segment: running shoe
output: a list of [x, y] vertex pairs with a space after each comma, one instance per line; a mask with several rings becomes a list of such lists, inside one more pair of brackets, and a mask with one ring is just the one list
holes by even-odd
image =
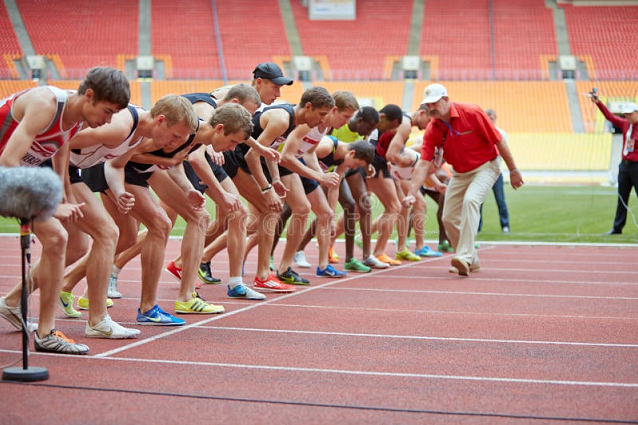
[[381, 261], [372, 255], [371, 255], [366, 259], [364, 260], [363, 264], [368, 267], [376, 269], [385, 269], [390, 267], [390, 264]]
[[457, 269], [458, 274], [461, 276], [469, 276], [470, 272], [470, 268], [468, 263], [460, 258], [458, 257], [453, 257], [451, 261], [451, 266]]
[[114, 299], [118, 299], [122, 298], [122, 294], [117, 290], [118, 278], [118, 277], [113, 274], [110, 275], [108, 290], [107, 295], [110, 298]]
[[[89, 299], [81, 296], [78, 299], [78, 308], [82, 310], [88, 310], [89, 308]], [[114, 305], [113, 301], [109, 298], [107, 298], [106, 303], [106, 307], [109, 308], [113, 306]]]
[[449, 242], [450, 241], [445, 240], [440, 244], [438, 245], [437, 250], [441, 252], [454, 252], [454, 250], [451, 246]]
[[185, 302], [179, 301], [175, 301], [175, 311], [180, 314], [214, 314], [223, 313], [226, 309], [222, 306], [212, 304], [200, 297], [198, 293], [194, 292], [191, 299]]
[[[176, 266], [174, 261], [170, 261], [167, 265], [165, 269], [167, 271], [179, 282], [181, 282], [182, 278], [182, 271], [183, 269]], [[201, 288], [201, 283], [196, 281], [195, 286], [196, 290]]]
[[228, 284], [227, 296], [230, 298], [238, 298], [250, 300], [265, 300], [266, 296], [260, 293], [253, 290], [242, 283], [232, 288]]
[[283, 273], [277, 273], [277, 277], [281, 282], [294, 285], [309, 285], [310, 281], [304, 278], [300, 277], [298, 273], [296, 273], [291, 267], [287, 267], [289, 268]]
[[143, 313], [140, 312], [140, 309], [137, 310], [137, 318], [136, 320], [138, 325], [147, 325], [170, 326], [180, 326], [186, 323], [183, 319], [175, 317], [164, 311], [156, 304], [154, 307]]
[[109, 315], [106, 315], [99, 323], [94, 326], [91, 326], [88, 321], [85, 328], [85, 335], [88, 337], [112, 339], [126, 339], [135, 337], [141, 333], [138, 329], [126, 328], [113, 321]]
[[89, 348], [86, 344], [75, 343], [75, 341], [66, 337], [62, 332], [52, 329], [49, 334], [39, 339], [37, 332], [34, 332], [34, 345], [36, 351], [47, 352], [53, 352], [63, 354], [71, 354], [80, 355], [89, 353]]
[[401, 261], [392, 259], [384, 253], [376, 257], [379, 261], [386, 263], [392, 266], [401, 265], [402, 263]]
[[[469, 265], [469, 270], [470, 272], [474, 272], [479, 271], [481, 267], [480, 262], [475, 262]], [[459, 274], [459, 269], [453, 266], [448, 269], [449, 273]]]
[[345, 276], [347, 276], [347, 272], [344, 272], [336, 270], [332, 265], [328, 264], [325, 269], [322, 270], [320, 267], [317, 267], [316, 275], [317, 277], [336, 278], [341, 278]]
[[330, 263], [334, 264], [339, 262], [339, 256], [334, 249], [334, 248], [332, 245], [329, 249], [328, 256], [329, 263]]
[[[65, 315], [70, 318], [77, 318], [81, 317], [81, 313], [74, 309], [73, 304], [74, 297], [72, 293], [63, 291], [61, 291], [59, 297], [59, 303]], [[87, 309], [88, 307], [88, 299], [87, 301]]]
[[23, 329], [22, 322], [21, 311], [21, 307], [11, 307], [7, 306], [6, 301], [6, 296], [0, 297], [0, 315], [13, 325], [16, 329], [21, 330]]
[[415, 254], [421, 257], [441, 257], [443, 254], [440, 252], [435, 251], [428, 247], [429, 246], [424, 246], [423, 248], [419, 250], [415, 250]]
[[361, 262], [357, 260], [353, 257], [349, 261], [345, 262], [344, 266], [344, 270], [351, 271], [357, 273], [367, 273], [371, 271], [371, 267], [369, 267], [365, 265]]
[[277, 292], [282, 293], [293, 292], [297, 291], [295, 287], [281, 282], [274, 274], [270, 274], [266, 279], [262, 280], [257, 277], [255, 277], [253, 284], [253, 288], [261, 292]]
[[395, 253], [395, 258], [398, 260], [415, 261], [419, 261], [421, 260], [420, 256], [417, 255], [411, 252], [407, 249]]
[[201, 262], [198, 270], [198, 274], [203, 283], [210, 284], [217, 284], [221, 283], [221, 279], [212, 276], [211, 267], [211, 262]]
[[296, 264], [299, 268], [311, 268], [311, 265], [307, 260], [305, 256], [305, 252], [303, 251], [298, 251], [294, 253], [294, 257], [293, 257]]

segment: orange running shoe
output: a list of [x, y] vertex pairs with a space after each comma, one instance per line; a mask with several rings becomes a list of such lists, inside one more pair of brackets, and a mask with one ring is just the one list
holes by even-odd
[[334, 249], [334, 248], [332, 245], [329, 249], [328, 257], [329, 263], [330, 263], [334, 264], [339, 262], [339, 256]]
[[[174, 261], [170, 261], [167, 265], [165, 269], [172, 276], [178, 281], [181, 282], [182, 278], [182, 268], [180, 268], [176, 266]], [[202, 285], [199, 281], [196, 281], [195, 286], [196, 289], [200, 289]]]
[[401, 261], [393, 259], [388, 256], [384, 253], [383, 254], [376, 257], [379, 261], [389, 264], [392, 266], [402, 265], [401, 264], [403, 263]]

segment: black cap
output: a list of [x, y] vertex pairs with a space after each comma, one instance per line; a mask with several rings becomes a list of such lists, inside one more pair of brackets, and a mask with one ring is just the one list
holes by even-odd
[[266, 63], [261, 63], [255, 68], [253, 72], [254, 78], [262, 78], [267, 79], [278, 85], [292, 85], [294, 80], [284, 77], [283, 73], [281, 69], [277, 64], [270, 62], [264, 62]]

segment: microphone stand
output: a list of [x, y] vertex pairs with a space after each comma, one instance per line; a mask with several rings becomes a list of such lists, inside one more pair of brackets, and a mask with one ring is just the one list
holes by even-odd
[[27, 263], [30, 269], [31, 256], [30, 249], [30, 240], [31, 230], [30, 225], [31, 221], [28, 219], [20, 218], [20, 225], [21, 261], [22, 277], [21, 308], [22, 322], [22, 340], [23, 364], [22, 368], [18, 367], [11, 367], [3, 370], [2, 379], [12, 381], [29, 382], [46, 380], [49, 378], [48, 369], [41, 367], [29, 367], [28, 363], [29, 349], [29, 331], [27, 321], [28, 298], [29, 290], [27, 280]]

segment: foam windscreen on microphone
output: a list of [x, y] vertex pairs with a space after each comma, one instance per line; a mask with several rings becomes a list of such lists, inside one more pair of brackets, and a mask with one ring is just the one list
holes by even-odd
[[52, 215], [62, 200], [63, 190], [62, 183], [58, 175], [51, 168], [37, 167], [0, 167], [0, 216], [30, 220], [35, 218], [40, 219], [46, 219]]

